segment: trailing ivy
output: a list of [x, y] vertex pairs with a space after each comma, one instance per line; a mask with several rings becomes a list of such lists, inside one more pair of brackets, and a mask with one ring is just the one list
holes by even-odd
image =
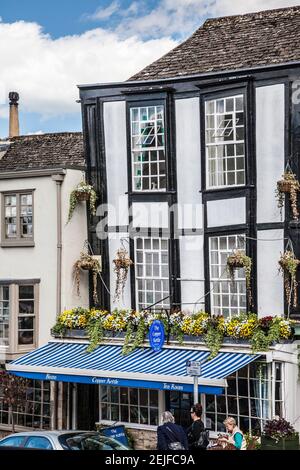
[[103, 341], [104, 335], [103, 323], [103, 319], [101, 317], [99, 318], [94, 319], [88, 323], [87, 329], [89, 337], [89, 341], [90, 343], [87, 348], [86, 352], [93, 352], [101, 343]]
[[136, 330], [134, 330], [133, 325], [129, 321], [127, 328], [124, 344], [122, 350], [122, 354], [126, 355], [132, 352], [137, 348], [143, 345], [147, 332], [147, 327], [144, 319], [141, 319], [138, 324]]
[[208, 326], [207, 332], [204, 336], [204, 340], [205, 344], [208, 348], [210, 350], [210, 354], [208, 358], [208, 360], [212, 359], [217, 356], [218, 353], [222, 345], [223, 341], [223, 334], [212, 326]]

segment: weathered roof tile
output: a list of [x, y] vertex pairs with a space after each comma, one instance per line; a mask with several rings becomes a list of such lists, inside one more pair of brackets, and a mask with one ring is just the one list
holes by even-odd
[[38, 135], [19, 136], [10, 139], [10, 144], [0, 160], [0, 172], [39, 169], [85, 167], [85, 162], [83, 146], [82, 132], [65, 132], [63, 133], [50, 133]]
[[241, 15], [209, 19], [190, 37], [184, 42], [168, 53], [129, 79], [131, 80], [145, 80], [169, 78], [218, 71], [233, 70], [293, 62], [298, 62], [300, 58], [300, 6], [285, 8]]

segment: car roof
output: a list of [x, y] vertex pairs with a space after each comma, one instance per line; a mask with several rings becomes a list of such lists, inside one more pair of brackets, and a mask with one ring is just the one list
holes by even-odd
[[66, 434], [83, 434], [87, 433], [88, 434], [93, 433], [97, 433], [97, 431], [93, 431], [71, 430], [55, 430], [51, 431], [43, 430], [31, 430], [33, 431], [28, 431], [20, 432], [8, 435], [3, 438], [5, 438], [17, 436], [24, 436], [41, 435], [47, 437], [57, 437]]

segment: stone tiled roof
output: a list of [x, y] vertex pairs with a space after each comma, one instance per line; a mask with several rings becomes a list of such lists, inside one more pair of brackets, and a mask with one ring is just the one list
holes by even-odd
[[82, 132], [73, 132], [71, 133], [65, 132], [63, 133], [53, 133], [37, 135], [18, 136], [10, 139], [10, 144], [0, 159], [0, 172], [37, 169], [68, 168], [76, 167], [85, 168], [85, 163]]
[[300, 6], [278, 9], [242, 15], [209, 19], [187, 40], [165, 55], [130, 78], [130, 80], [144, 80], [170, 78], [209, 72], [217, 72], [300, 61]]

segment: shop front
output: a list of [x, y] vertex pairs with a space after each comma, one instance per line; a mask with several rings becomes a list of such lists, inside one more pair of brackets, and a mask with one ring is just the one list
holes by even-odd
[[161, 411], [170, 410], [175, 416], [176, 422], [186, 427], [190, 424], [190, 408], [193, 403], [193, 378], [187, 375], [186, 360], [196, 360], [202, 363], [198, 390], [203, 409], [203, 419], [213, 438], [219, 432], [224, 430], [223, 422], [227, 415], [234, 416], [243, 430], [255, 433], [262, 430], [265, 420], [276, 415], [288, 417], [297, 412], [288, 404], [287, 395], [292, 396], [293, 391], [290, 380], [295, 371], [289, 368], [294, 367], [281, 352], [278, 360], [275, 350], [266, 354], [252, 354], [246, 347], [237, 349], [230, 345], [222, 349], [213, 359], [209, 359], [210, 354], [202, 345], [180, 346], [170, 345], [157, 352], [153, 351], [150, 347], [138, 348], [130, 354], [122, 355], [122, 345], [106, 343], [90, 353], [86, 352], [87, 342], [55, 340], [7, 365], [7, 369], [13, 374], [31, 379], [50, 381], [51, 385], [54, 414], [51, 418], [53, 428], [93, 429], [97, 424], [108, 425], [119, 423], [125, 424], [135, 439], [137, 448], [154, 448], [156, 444], [156, 428], [160, 421]]

